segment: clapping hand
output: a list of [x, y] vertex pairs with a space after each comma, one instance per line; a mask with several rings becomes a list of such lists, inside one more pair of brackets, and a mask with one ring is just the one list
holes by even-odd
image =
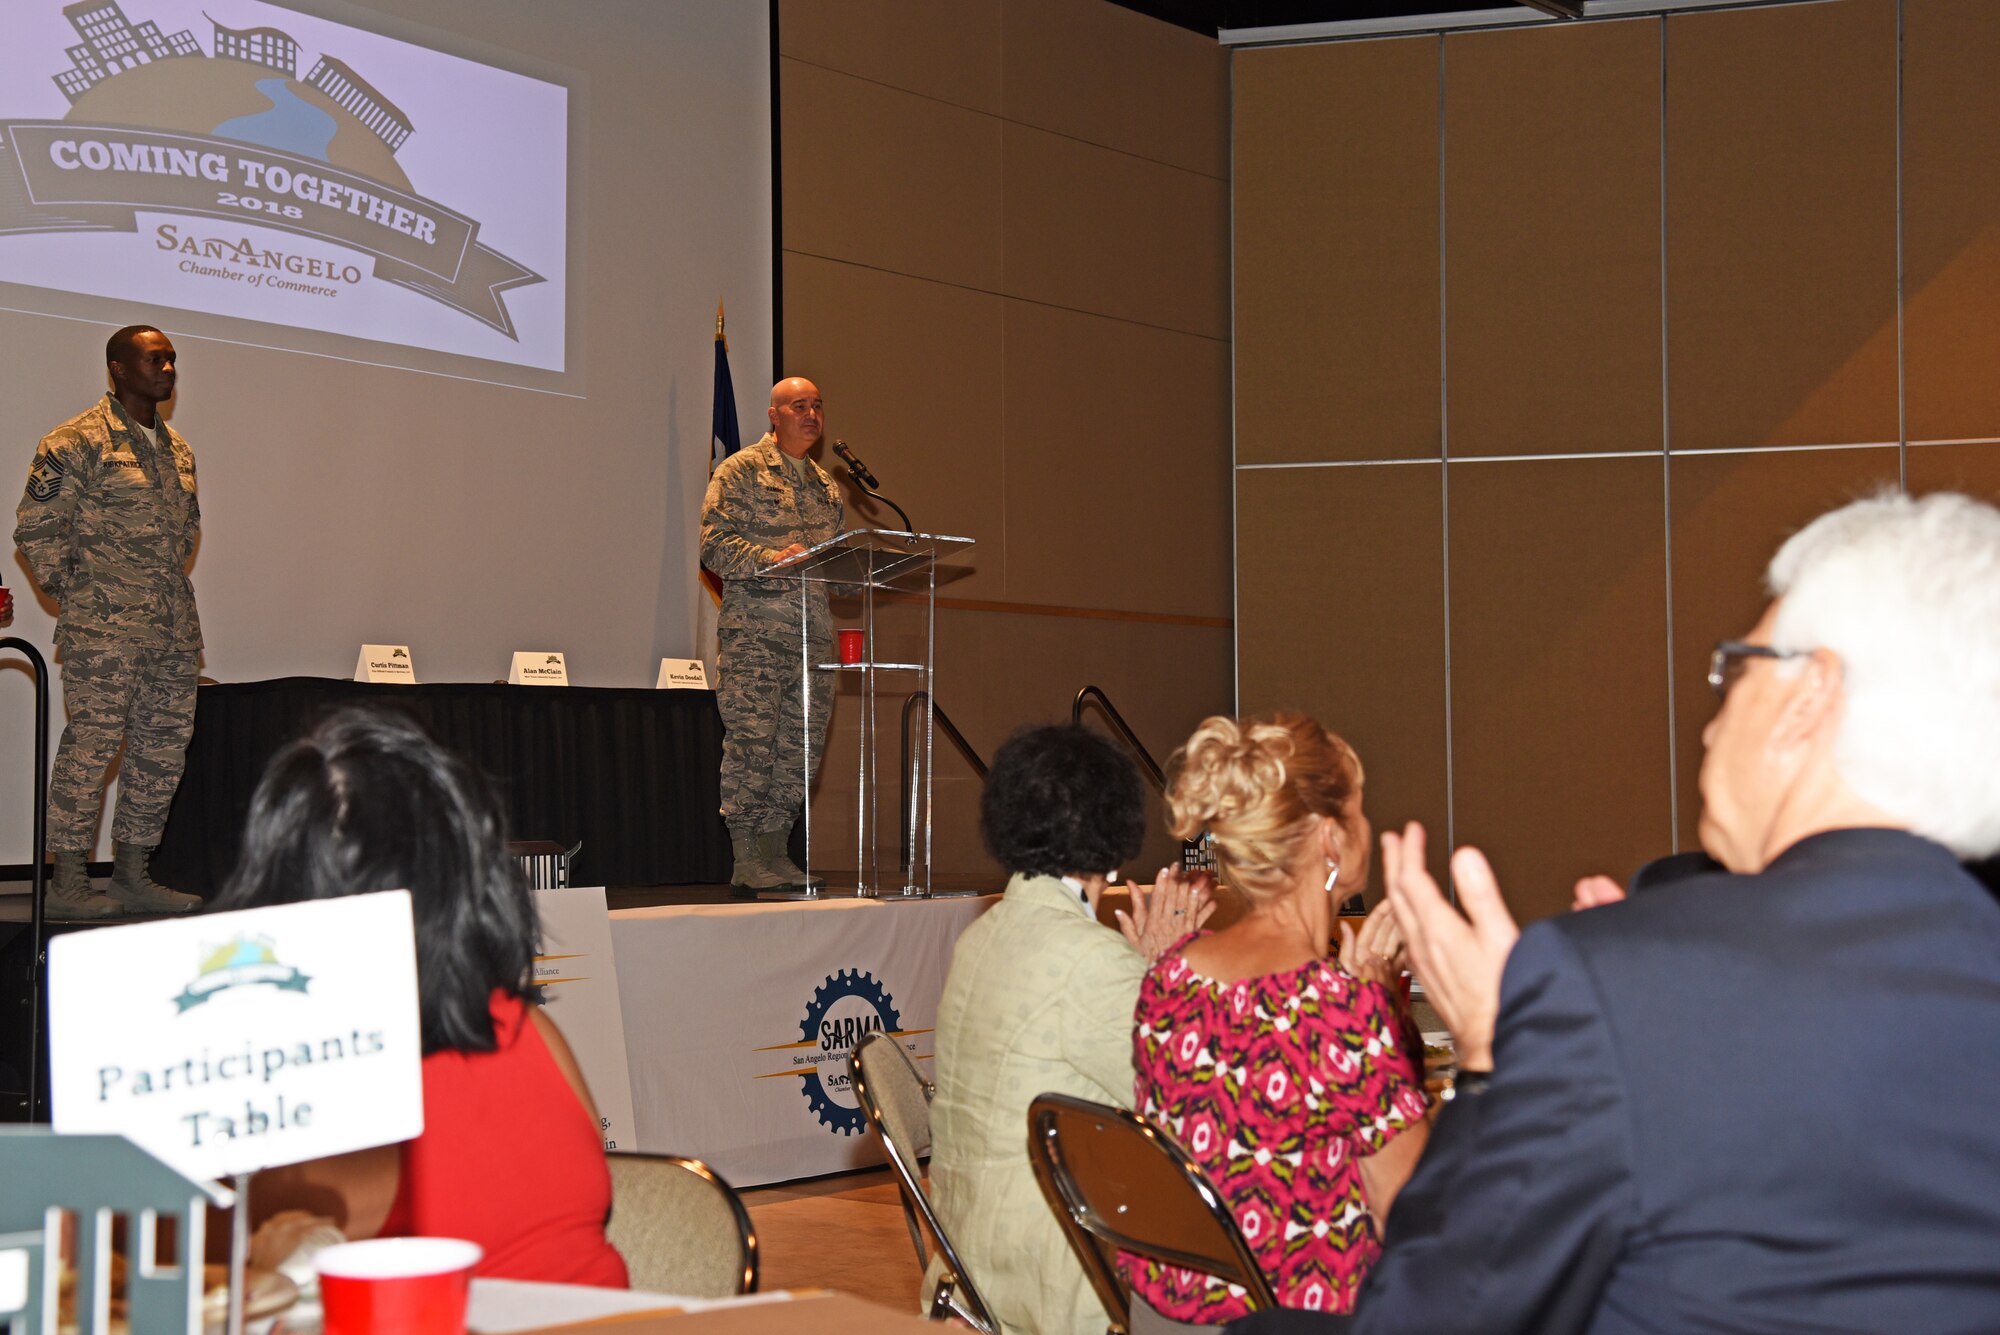
[[1580, 911], [1620, 902], [1628, 897], [1624, 887], [1610, 877], [1602, 875], [1593, 875], [1581, 878], [1576, 882], [1573, 893], [1572, 911]]
[[1338, 924], [1339, 943], [1338, 957], [1341, 967], [1352, 976], [1394, 988], [1409, 962], [1401, 931], [1391, 904], [1386, 899], [1369, 913], [1358, 931], [1345, 920]]
[[1161, 868], [1151, 894], [1144, 894], [1136, 885], [1131, 888], [1132, 911], [1113, 910], [1121, 934], [1145, 959], [1153, 960], [1188, 933], [1202, 927], [1215, 911], [1212, 876], [1207, 872], [1180, 872], [1170, 868]]
[[1382, 846], [1388, 897], [1408, 946], [1415, 972], [1431, 1002], [1452, 1033], [1460, 1066], [1468, 1070], [1491, 1070], [1493, 1038], [1505, 961], [1520, 933], [1503, 900], [1489, 863], [1476, 848], [1460, 848], [1450, 862], [1464, 916], [1448, 902], [1426, 867], [1424, 828], [1411, 821], [1401, 835], [1383, 833]]

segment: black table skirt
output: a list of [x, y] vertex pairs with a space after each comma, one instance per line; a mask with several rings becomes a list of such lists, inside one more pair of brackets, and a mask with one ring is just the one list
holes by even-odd
[[510, 837], [584, 845], [571, 867], [573, 884], [617, 886], [727, 882], [731, 866], [728, 836], [718, 813], [718, 773], [722, 728], [712, 691], [453, 684], [390, 686], [303, 677], [201, 686], [187, 765], [153, 868], [161, 882], [202, 895], [218, 889], [234, 866], [251, 794], [270, 756], [332, 709], [361, 703], [402, 710], [415, 717], [439, 741], [480, 767], [495, 783], [507, 812]]

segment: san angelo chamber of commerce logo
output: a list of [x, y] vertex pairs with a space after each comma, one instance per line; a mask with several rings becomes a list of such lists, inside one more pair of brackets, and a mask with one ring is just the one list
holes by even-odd
[[295, 967], [281, 962], [276, 955], [273, 940], [263, 936], [239, 935], [222, 944], [205, 947], [195, 978], [173, 999], [180, 1014], [206, 1002], [222, 991], [250, 985], [268, 985], [284, 991], [306, 993], [311, 978]]
[[789, 1068], [760, 1078], [768, 1079], [799, 1078], [809, 1110], [828, 1131], [850, 1136], [865, 1130], [865, 1117], [850, 1085], [849, 1058], [854, 1048], [867, 1033], [881, 1031], [900, 1038], [907, 1035], [900, 1027], [900, 1015], [888, 991], [868, 971], [845, 970], [826, 977], [807, 1006], [800, 1024], [801, 1041], [757, 1049], [766, 1052], [791, 1054]]
[[[479, 222], [416, 191], [396, 155], [417, 128], [390, 96], [333, 54], [319, 53], [301, 77], [301, 44], [278, 27], [230, 28], [212, 19], [207, 51], [191, 29], [165, 34], [154, 21], [133, 22], [116, 0], [80, 0], [61, 9], [80, 42], [52, 55], [48, 73], [71, 104], [62, 120], [0, 119], [0, 237], [32, 233], [138, 232], [140, 212], [150, 215], [150, 247], [157, 260], [208, 280], [330, 299], [371, 279], [410, 290], [519, 341], [502, 296], [511, 289], [545, 280], [478, 241]], [[246, 221], [318, 244], [286, 246], [250, 234]]]

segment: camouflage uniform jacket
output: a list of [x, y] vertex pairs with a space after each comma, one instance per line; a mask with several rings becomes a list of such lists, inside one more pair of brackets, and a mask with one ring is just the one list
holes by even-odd
[[[803, 480], [783, 456], [769, 433], [722, 461], [711, 476], [703, 504], [700, 546], [702, 564], [724, 580], [721, 625], [798, 623], [799, 592], [795, 582], [779, 578], [757, 579], [753, 572], [776, 561], [779, 551], [795, 542], [811, 547], [839, 533], [845, 509], [836, 484], [809, 456], [803, 460]], [[810, 608], [816, 630], [830, 627], [826, 584], [814, 584]]]
[[55, 428], [39, 442], [13, 535], [40, 587], [61, 605], [54, 641], [59, 650], [108, 643], [196, 651], [202, 642], [187, 564], [193, 553], [200, 521], [193, 453], [185, 440], [160, 418], [170, 458], [165, 468], [151, 439], [109, 392], [98, 404]]

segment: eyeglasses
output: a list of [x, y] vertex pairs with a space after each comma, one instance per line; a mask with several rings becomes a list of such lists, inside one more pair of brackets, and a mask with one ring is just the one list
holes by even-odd
[[1712, 651], [1707, 680], [1719, 697], [1726, 697], [1730, 688], [1741, 675], [1751, 657], [1778, 660], [1807, 656], [1808, 650], [1781, 650], [1771, 646], [1731, 640], [1725, 640], [1717, 643]]

